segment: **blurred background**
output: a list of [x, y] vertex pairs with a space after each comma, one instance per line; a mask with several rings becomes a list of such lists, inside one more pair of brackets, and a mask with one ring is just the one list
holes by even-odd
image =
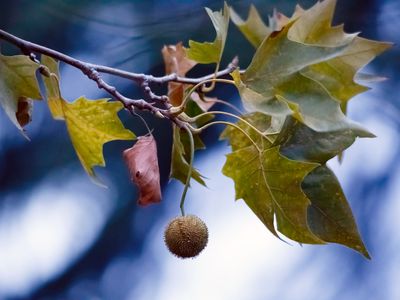
[[[183, 185], [174, 181], [168, 182], [171, 141], [171, 130], [168, 123], [143, 115], [154, 130], [158, 145], [164, 197], [161, 204], [145, 208], [137, 207], [137, 191], [131, 183], [121, 155], [122, 150], [131, 146], [131, 142], [114, 142], [104, 145], [107, 168], [97, 168], [97, 174], [110, 187], [105, 190], [93, 184], [82, 169], [70, 143], [63, 123], [52, 120], [44, 101], [35, 103], [33, 121], [27, 128], [30, 142], [23, 138], [1, 110], [0, 115], [0, 299], [130, 299], [134, 300], [227, 299], [265, 300], [272, 299], [400, 299], [400, 241], [398, 230], [400, 223], [400, 104], [397, 87], [400, 83], [400, 49], [396, 46], [377, 59], [368, 67], [368, 71], [388, 77], [387, 81], [374, 85], [372, 90], [357, 97], [350, 103], [350, 116], [375, 133], [378, 138], [359, 140], [346, 152], [344, 161], [340, 166], [335, 159], [330, 162], [342, 184], [373, 260], [368, 261], [353, 251], [338, 245], [308, 246], [288, 245], [273, 237], [242, 201], [234, 202], [234, 183], [220, 172], [229, 149], [225, 143], [217, 140], [221, 128], [210, 129], [204, 136], [209, 150], [196, 154], [196, 166], [208, 179], [208, 189], [193, 183], [188, 195], [186, 210], [201, 217], [207, 223], [210, 233], [209, 245], [197, 259], [179, 260], [168, 253], [163, 241], [163, 231], [169, 220], [179, 214], [179, 200]], [[0, 28], [18, 36], [55, 49], [86, 61], [162, 76], [164, 72], [160, 50], [163, 45], [190, 40], [212, 40], [215, 33], [203, 7], [207, 6], [215, 10], [223, 6], [223, 1], [185, 0], [56, 1], [50, 0], [30, 1], [0, 1]], [[335, 24], [344, 22], [347, 32], [362, 32], [361, 36], [400, 44], [400, 2], [396, 0], [339, 0]], [[70, 101], [82, 95], [93, 99], [107, 96], [75, 69], [61, 65], [63, 95]], [[250, 2], [255, 4], [265, 20], [274, 8], [290, 15], [297, 1], [260, 0], [232, 1], [228, 3], [246, 18]], [[231, 23], [223, 66], [239, 53], [242, 67], [246, 67], [254, 51]], [[131, 98], [141, 97], [140, 91], [129, 82], [104, 76]], [[122, 112], [121, 116], [126, 126], [139, 135], [147, 132], [142, 122]], [[224, 87], [214, 92], [227, 100], [238, 101], [234, 90]], [[17, 50], [2, 43], [2, 53], [12, 54]], [[299, 0], [300, 5], [309, 8], [315, 1]], [[212, 66], [199, 68], [200, 72], [212, 72]]]

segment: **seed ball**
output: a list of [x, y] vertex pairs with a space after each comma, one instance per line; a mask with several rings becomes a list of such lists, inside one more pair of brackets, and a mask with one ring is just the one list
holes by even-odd
[[201, 219], [194, 215], [183, 216], [177, 217], [170, 222], [166, 229], [164, 234], [166, 246], [167, 246], [171, 253], [180, 258], [191, 258], [195, 257], [206, 247], [208, 240], [208, 230], [206, 224]]

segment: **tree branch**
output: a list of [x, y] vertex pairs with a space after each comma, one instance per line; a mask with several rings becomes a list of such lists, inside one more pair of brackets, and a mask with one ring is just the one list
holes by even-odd
[[[174, 82], [186, 84], [199, 84], [203, 81], [226, 76], [238, 67], [238, 59], [236, 56], [233, 60], [224, 70], [198, 78], [190, 78], [178, 76], [175, 72], [161, 77], [157, 77], [141, 73], [134, 73], [119, 69], [106, 66], [88, 63], [77, 59], [57, 51], [28, 41], [20, 38], [0, 29], [0, 39], [8, 42], [14, 45], [20, 49], [22, 53], [30, 57], [36, 63], [41, 64], [36, 58], [35, 53], [48, 56], [78, 69], [90, 79], [96, 82], [98, 87], [104, 90], [113, 97], [124, 105], [125, 108], [132, 112], [136, 109], [143, 111], [149, 111], [156, 115], [170, 119], [180, 127], [184, 126], [181, 120], [177, 119], [175, 115], [168, 110], [172, 107], [167, 96], [161, 96], [157, 95], [151, 90], [150, 83], [164, 84], [170, 82]], [[101, 78], [100, 73], [108, 74], [127, 79], [133, 81], [141, 87], [148, 100], [160, 103], [166, 108], [164, 109], [155, 106], [154, 103], [147, 102], [142, 99], [135, 100], [122, 95], [117, 89], [106, 82]], [[41, 71], [45, 76], [46, 73], [41, 66]]]

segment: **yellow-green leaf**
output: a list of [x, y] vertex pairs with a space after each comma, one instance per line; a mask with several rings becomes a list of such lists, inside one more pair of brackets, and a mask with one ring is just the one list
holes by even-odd
[[350, 128], [359, 130], [360, 135], [369, 136], [369, 133], [356, 124], [347, 119], [340, 109], [340, 104], [332, 98], [323, 85], [301, 73], [304, 68], [336, 57], [344, 51], [354, 36], [347, 36], [340, 40], [337, 47], [331, 45], [325, 46], [298, 43], [289, 39], [288, 34], [301, 18], [307, 16], [305, 12], [299, 19], [290, 22], [280, 31], [273, 34], [262, 42], [251, 63], [243, 75], [236, 73], [233, 76], [242, 98], [245, 108], [249, 111], [259, 111], [269, 114], [275, 118], [284, 119], [287, 115], [292, 115], [311, 128], [318, 131], [329, 131]]
[[70, 138], [79, 159], [86, 172], [94, 179], [96, 179], [93, 166], [105, 166], [105, 161], [103, 155], [103, 145], [109, 141], [118, 140], [132, 140], [136, 137], [130, 130], [125, 129], [117, 114], [124, 106], [119, 102], [110, 102], [106, 99], [90, 100], [84, 97], [81, 97], [71, 103], [63, 99], [60, 93], [58, 64], [53, 59], [43, 56], [42, 63], [48, 67], [51, 73], [51, 77], [44, 77], [45, 84], [50, 111], [55, 119], [65, 120]]
[[62, 104], [64, 100], [61, 95], [59, 84], [59, 80], [60, 76], [59, 71], [59, 62], [47, 56], [42, 55], [41, 59], [41, 63], [49, 69], [50, 75], [49, 77], [43, 76], [42, 77], [45, 87], [47, 96], [48, 106], [52, 115], [54, 119], [60, 120], [64, 120], [64, 114]]
[[[268, 133], [269, 129], [271, 126], [271, 117], [262, 113], [257, 112], [251, 114], [242, 116], [243, 120], [239, 120], [236, 125], [240, 127], [250, 138], [258, 144], [262, 145], [263, 141]], [[228, 139], [233, 151], [235, 151], [252, 145], [252, 142], [240, 131], [234, 127], [228, 125], [221, 134], [220, 139]], [[243, 121], [245, 121], [249, 123], [256, 128], [261, 132], [262, 132], [266, 135], [262, 136], [247, 124]]]
[[102, 148], [105, 143], [114, 140], [132, 140], [136, 137], [130, 130], [125, 129], [117, 114], [124, 106], [119, 102], [110, 102], [106, 99], [90, 100], [84, 97], [80, 97], [72, 103], [62, 102], [63, 106], [64, 116], [71, 139], [76, 152], [84, 168], [89, 175], [94, 177], [93, 167], [97, 165], [100, 166], [105, 166]]
[[[188, 162], [190, 159], [188, 150], [182, 142], [188, 139], [184, 136], [188, 133], [181, 133], [181, 130], [177, 126], [173, 125], [173, 141], [171, 159], [171, 166], [170, 177], [178, 180], [185, 184], [190, 167]], [[201, 174], [194, 168], [192, 169], [191, 177], [201, 184], [205, 186], [206, 185], [203, 179]], [[197, 142], [197, 146], [195, 143], [195, 148], [200, 149], [205, 145], [199, 139], [195, 139]]]
[[[274, 226], [274, 216], [276, 216], [278, 230], [283, 234], [293, 240], [303, 243], [324, 243], [311, 232], [307, 224], [307, 208], [310, 202], [301, 189], [301, 184], [305, 176], [320, 164], [294, 161], [282, 156], [279, 152], [279, 146], [274, 146], [270, 140], [265, 134], [270, 126], [271, 118], [261, 113], [254, 113], [244, 117], [245, 123], [242, 119], [236, 125], [247, 133], [248, 137], [235, 127], [227, 127], [220, 137], [228, 139], [233, 152], [227, 155], [227, 160], [223, 168], [223, 173], [235, 181], [236, 199], [243, 199], [246, 203], [265, 225], [275, 236], [279, 237]], [[263, 135], [251, 128], [246, 122], [258, 129]]]
[[223, 169], [223, 173], [234, 180], [237, 199], [243, 199], [247, 204], [273, 234], [277, 235], [273, 223], [275, 214], [277, 222], [277, 229], [283, 234], [293, 240], [303, 243], [319, 244], [324, 242], [314, 235], [310, 230], [307, 224], [307, 209], [310, 202], [301, 189], [301, 184], [305, 176], [319, 164], [294, 161], [286, 158], [279, 154], [279, 147], [274, 147], [270, 148], [264, 147], [259, 150], [252, 145], [235, 151], [227, 156], [227, 160]]
[[[391, 43], [380, 42], [357, 37], [355, 37], [346, 49], [338, 56], [329, 60], [309, 66], [302, 71], [302, 74], [319, 82], [326, 88], [332, 97], [341, 102], [344, 112], [348, 101], [354, 96], [369, 89], [357, 83], [355, 79], [357, 72], [375, 58], [375, 57], [391, 47]], [[332, 27], [331, 25], [335, 9], [336, 0], [326, 0], [318, 3], [302, 14], [306, 13], [306, 17], [301, 17], [296, 23], [290, 31], [288, 35], [291, 39], [302, 43], [330, 45], [335, 46], [342, 40], [352, 36], [345, 33], [342, 25]]]
[[304, 192], [310, 200], [311, 204], [308, 208], [308, 214], [307, 221], [313, 233], [326, 242], [337, 243], [347, 246], [359, 252], [369, 260], [371, 258], [362, 240], [355, 221], [350, 207], [347, 201], [339, 182], [334, 174], [326, 165], [322, 165], [311, 172], [304, 180], [302, 184], [302, 188]]
[[236, 25], [246, 38], [253, 46], [257, 48], [261, 43], [265, 37], [269, 36], [272, 32], [272, 31], [263, 21], [254, 5], [251, 4], [248, 17], [246, 21], [245, 21], [235, 12], [233, 8], [230, 8], [230, 15], [232, 22]]
[[206, 10], [214, 26], [216, 33], [216, 39], [212, 42], [198, 42], [191, 40], [189, 42], [189, 49], [187, 49], [187, 55], [189, 59], [196, 61], [203, 64], [216, 63], [220, 62], [225, 45], [229, 24], [229, 9], [228, 5], [224, 2], [224, 8], [223, 12], [219, 11], [213, 11], [208, 8]]
[[41, 99], [40, 89], [39, 88], [35, 73], [39, 66], [39, 65], [31, 60], [25, 55], [5, 56], [0, 54], [0, 105], [5, 111], [7, 115], [17, 128], [23, 131], [22, 127], [17, 118], [18, 106], [20, 99], [24, 101], [28, 98], [37, 100]]
[[337, 131], [331, 132], [316, 132], [297, 121], [289, 117], [274, 144], [280, 145], [280, 153], [291, 159], [303, 161], [320, 163], [322, 165], [315, 169], [306, 176], [302, 183], [302, 189], [310, 201], [310, 206], [308, 207], [307, 222], [312, 232], [326, 242], [338, 243], [354, 249], [362, 254], [367, 258], [370, 258], [367, 250], [358, 231], [357, 226], [350, 207], [347, 201], [339, 182], [331, 170], [325, 165], [326, 161], [339, 154], [353, 143], [358, 136], [350, 130]]

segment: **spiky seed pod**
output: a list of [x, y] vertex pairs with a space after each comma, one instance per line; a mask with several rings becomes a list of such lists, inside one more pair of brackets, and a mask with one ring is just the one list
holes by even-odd
[[170, 252], [180, 258], [192, 258], [196, 256], [206, 247], [208, 240], [208, 230], [206, 224], [198, 217], [194, 215], [183, 216], [177, 217], [170, 222], [165, 231], [165, 242]]

